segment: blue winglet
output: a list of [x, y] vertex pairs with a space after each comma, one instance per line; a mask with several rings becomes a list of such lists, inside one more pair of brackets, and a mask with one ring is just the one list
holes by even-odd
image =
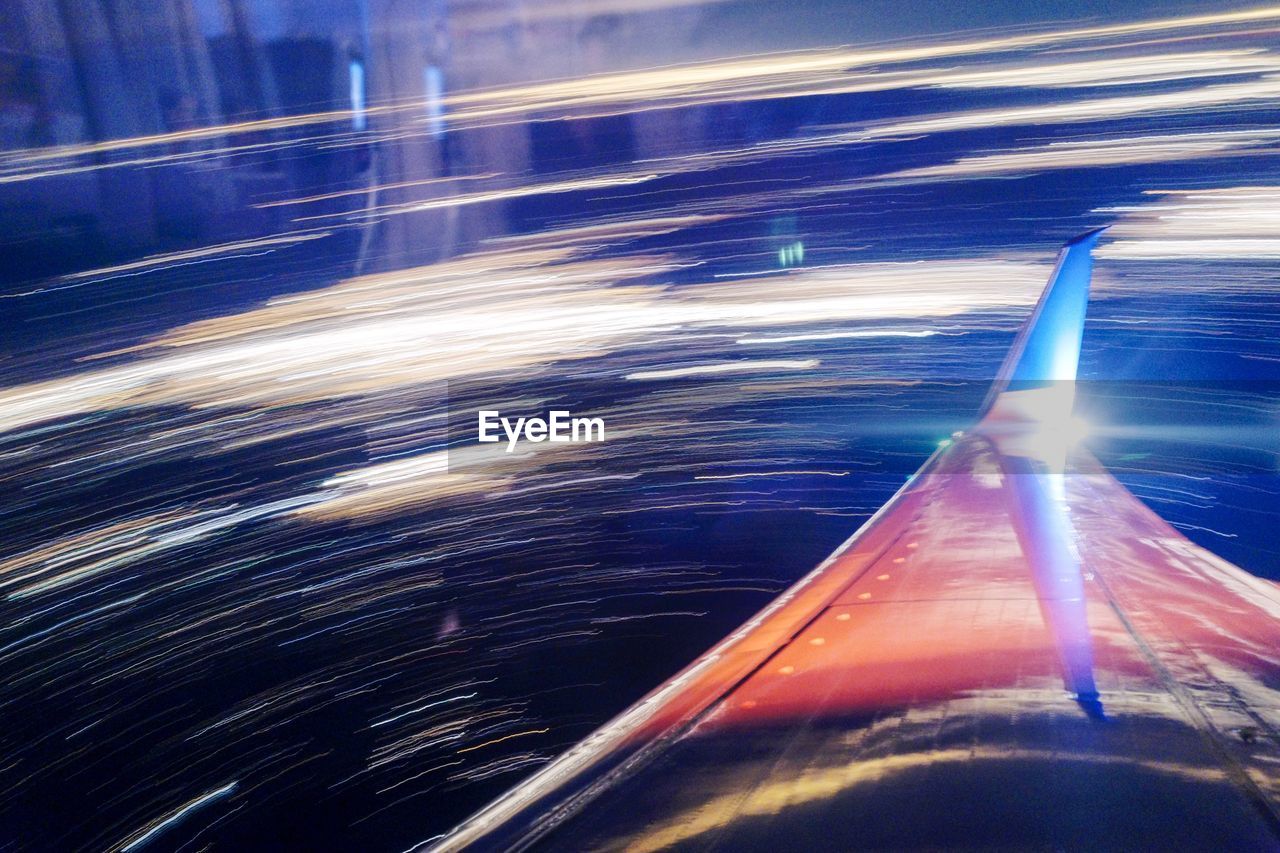
[[1016, 339], [998, 374], [984, 407], [984, 415], [1000, 394], [1011, 388], [1028, 389], [1060, 381], [1073, 381], [1076, 377], [1092, 269], [1091, 251], [1105, 227], [1081, 234], [1065, 244], [1059, 254], [1056, 267], [1035, 309]]

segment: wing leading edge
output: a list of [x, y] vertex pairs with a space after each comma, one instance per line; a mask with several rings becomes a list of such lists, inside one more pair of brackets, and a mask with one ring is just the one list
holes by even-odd
[[973, 848], [1280, 849], [1280, 590], [1192, 544], [1139, 502], [1073, 441], [1069, 422], [1096, 231], [1066, 244], [1045, 292], [1006, 360], [977, 426], [932, 456], [914, 478], [830, 558], [701, 658], [607, 725], [433, 845], [434, 849], [758, 849]]

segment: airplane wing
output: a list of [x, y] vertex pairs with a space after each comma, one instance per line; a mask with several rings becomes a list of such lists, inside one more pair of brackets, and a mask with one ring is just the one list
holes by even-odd
[[434, 843], [436, 849], [662, 850], [925, 849], [1280, 849], [1280, 586], [1252, 576], [1188, 541], [1117, 483], [1072, 437], [1070, 414], [1096, 231], [1066, 244], [1047, 289], [1009, 354], [978, 424], [937, 451], [895, 497], [831, 557], [700, 659], [547, 767]]

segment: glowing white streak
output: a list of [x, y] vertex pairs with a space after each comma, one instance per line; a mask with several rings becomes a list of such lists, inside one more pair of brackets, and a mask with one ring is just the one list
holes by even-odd
[[1103, 212], [1121, 214], [1120, 220], [1112, 229], [1115, 240], [1098, 248], [1098, 257], [1120, 259], [1234, 258], [1265, 259], [1280, 258], [1280, 186], [1248, 186], [1192, 191], [1152, 192], [1161, 199], [1153, 204], [1107, 208]]
[[[385, 216], [461, 207], [477, 204], [543, 195], [636, 185], [656, 179], [660, 175], [653, 173], [641, 174], [628, 174], [575, 179], [543, 184], [537, 184], [442, 197], [418, 202], [369, 208], [358, 215], [363, 218], [377, 218]], [[323, 214], [294, 218], [295, 222], [340, 218], [350, 218], [352, 214]]]
[[893, 172], [882, 176], [883, 180], [962, 177], [1099, 166], [1189, 160], [1221, 156], [1229, 152], [1240, 151], [1255, 153], [1258, 146], [1273, 144], [1280, 139], [1280, 130], [1246, 130], [1113, 138], [1052, 143], [1042, 146], [961, 158], [948, 163]]
[[996, 126], [1094, 121], [1116, 117], [1176, 111], [1275, 99], [1280, 97], [1280, 77], [1269, 76], [1253, 81], [1202, 87], [1189, 90], [1076, 101], [1064, 103], [1000, 109], [981, 110], [964, 113], [885, 123], [858, 133], [845, 135], [847, 139], [905, 136]]
[[782, 471], [758, 472], [748, 472], [735, 474], [717, 475], [696, 475], [693, 479], [699, 481], [706, 480], [710, 481], [719, 480], [732, 480], [748, 478], [764, 478], [798, 476], [820, 476], [843, 477], [848, 476], [848, 472], [838, 472], [807, 470], [784, 470]]
[[928, 85], [949, 88], [1112, 86], [1249, 73], [1280, 72], [1280, 58], [1260, 50], [1235, 50], [1177, 54], [1128, 56], [1078, 62], [1011, 66], [940, 73]]
[[192, 800], [171, 814], [150, 824], [148, 828], [125, 843], [117, 849], [122, 853], [127, 853], [147, 843], [154, 837], [168, 828], [178, 823], [192, 812], [209, 803], [233, 793], [238, 787], [238, 782], [232, 782], [224, 786], [206, 793]]
[[891, 338], [896, 337], [919, 338], [934, 336], [939, 332], [932, 330], [850, 330], [852, 331], [813, 333], [782, 336], [770, 336], [738, 339], [736, 343], [740, 345], [771, 344], [851, 338]]
[[443, 475], [449, 472], [449, 454], [446, 450], [431, 453], [337, 474], [324, 481], [324, 487], [341, 488], [353, 486], [369, 487], [392, 484], [404, 480]]
[[623, 377], [628, 380], [655, 380], [695, 376], [745, 372], [767, 372], [777, 370], [805, 370], [817, 367], [820, 363], [818, 359], [805, 359], [801, 360], [765, 360], [739, 361], [708, 365], [633, 372]]
[[1280, 237], [1274, 238], [1205, 239], [1185, 239], [1181, 240], [1159, 239], [1136, 241], [1118, 241], [1105, 245], [1095, 253], [1100, 257], [1111, 259], [1145, 259], [1205, 258], [1216, 259], [1247, 258], [1252, 259], [1280, 259]]

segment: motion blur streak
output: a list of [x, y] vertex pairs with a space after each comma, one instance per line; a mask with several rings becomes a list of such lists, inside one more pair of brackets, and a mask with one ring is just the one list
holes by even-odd
[[237, 789], [237, 783], [233, 782], [218, 789], [209, 792], [195, 799], [178, 809], [171, 815], [157, 821], [140, 834], [123, 844], [119, 849], [122, 853], [126, 853], [144, 845], [156, 835], [162, 832], [167, 828], [181, 821], [184, 817], [208, 803], [232, 793]]
[[1116, 117], [1194, 109], [1254, 101], [1272, 101], [1280, 96], [1280, 77], [1269, 76], [1252, 82], [1216, 85], [1182, 91], [1086, 100], [1041, 106], [978, 111], [884, 124], [861, 132], [838, 138], [851, 140], [953, 131], [981, 127], [1087, 121], [1098, 121]]
[[653, 284], [625, 283], [674, 271], [679, 265], [659, 258], [572, 262], [564, 252], [529, 250], [461, 258], [441, 265], [350, 280], [323, 292], [282, 299], [259, 310], [182, 327], [154, 342], [161, 354], [59, 379], [0, 391], [0, 430], [13, 431], [45, 421], [104, 410], [163, 405], [272, 407], [376, 392], [477, 375], [522, 370], [601, 355], [683, 327], [707, 330], [809, 323], [834, 319], [940, 318], [971, 311], [1028, 304], [1044, 271], [1043, 264], [977, 259], [900, 264], [880, 263], [707, 284], [696, 289], [672, 291]]
[[817, 367], [820, 363], [815, 359], [803, 360], [770, 360], [738, 361], [716, 364], [642, 371], [628, 374], [623, 378], [630, 380], [655, 380], [728, 373], [749, 372], [765, 372], [783, 370], [810, 370]]
[[553, 463], [565, 452], [584, 453], [580, 447], [570, 451], [563, 445], [522, 443], [518, 453], [507, 453], [499, 446], [481, 445], [421, 455], [338, 473], [324, 482], [314, 501], [294, 511], [304, 518], [336, 518], [386, 514], [451, 498], [473, 495], [492, 496], [513, 488], [519, 475], [527, 475], [537, 468]]
[[106, 279], [125, 273], [189, 261], [277, 246], [289, 246], [329, 236], [333, 233], [325, 230], [307, 233], [296, 233], [225, 244], [149, 257], [131, 263], [80, 272], [67, 276], [68, 280], [95, 279]]
[[1106, 208], [1106, 212], [1121, 217], [1113, 232], [1118, 239], [1103, 248], [1100, 253], [1107, 258], [1141, 260], [1184, 257], [1199, 258], [1280, 258], [1280, 186], [1244, 186], [1204, 190], [1176, 191], [1147, 191], [1160, 200], [1152, 204]]
[[1235, 152], [1245, 155], [1260, 153], [1256, 149], [1262, 146], [1274, 146], [1280, 139], [1280, 130], [1208, 131], [1195, 133], [1124, 137], [1056, 142], [1039, 147], [966, 157], [946, 164], [904, 170], [883, 176], [883, 180], [902, 179], [963, 178], [987, 175], [1028, 174], [1043, 170], [1193, 160], [1222, 157]]
[[[849, 92], [862, 90], [860, 84], [839, 81], [850, 69], [1023, 50], [1153, 31], [1204, 28], [1280, 19], [1280, 7], [1185, 17], [1139, 23], [1014, 35], [973, 41], [869, 50], [819, 51], [765, 55], [645, 71], [600, 75], [580, 79], [455, 94], [443, 99], [454, 123], [486, 125], [504, 116], [524, 120], [521, 114], [570, 110], [632, 110], [632, 102], [643, 101], [650, 105], [689, 105], [754, 97], [777, 98], [820, 91]], [[998, 85], [1067, 86], [1085, 83], [1129, 83], [1275, 69], [1275, 58], [1243, 50], [1165, 58], [1154, 76], [1134, 72], [1133, 60], [1100, 60], [1031, 70], [1021, 67], [956, 75], [943, 74], [934, 80], [909, 76], [896, 82], [872, 83], [870, 88], [927, 85], [983, 86]], [[158, 148], [220, 140], [226, 137], [315, 126], [349, 124], [354, 112], [334, 110], [322, 112], [255, 120], [103, 142], [10, 152], [0, 155], [0, 181], [21, 181], [114, 165], [44, 167], [39, 164], [143, 148]], [[417, 123], [425, 102], [415, 101], [368, 106], [363, 113], [410, 125]], [[1183, 108], [1223, 102], [1191, 99], [1180, 103]], [[349, 138], [345, 130], [319, 141], [330, 143]], [[1231, 98], [1227, 92], [1218, 92], [1218, 98]]]
[[[485, 191], [444, 198], [398, 205], [366, 208], [360, 215], [371, 218], [396, 214], [404, 214], [490, 202], [502, 201], [540, 195], [575, 192], [594, 189], [629, 186], [654, 180], [658, 174], [637, 174], [589, 178], [526, 186], [502, 190]], [[340, 214], [310, 217], [299, 217], [295, 221], [332, 218]]]
[[[503, 117], [528, 113], [550, 113], [563, 116], [583, 112], [631, 111], [633, 101], [644, 100], [672, 106], [692, 106], [731, 100], [751, 100], [821, 94], [845, 94], [925, 87], [959, 88], [1116, 86], [1279, 71], [1277, 56], [1259, 51], [1228, 51], [1173, 55], [1154, 62], [1148, 57], [1132, 57], [1031, 66], [1015, 63], [980, 66], [971, 71], [939, 70], [850, 72], [853, 67], [915, 62], [936, 57], [938, 53], [923, 49], [871, 54], [841, 52], [828, 55], [763, 56], [721, 64], [690, 66], [537, 85], [524, 89], [458, 96], [455, 119], [464, 123], [487, 124]], [[1022, 46], [981, 44], [959, 46], [944, 57]]]

